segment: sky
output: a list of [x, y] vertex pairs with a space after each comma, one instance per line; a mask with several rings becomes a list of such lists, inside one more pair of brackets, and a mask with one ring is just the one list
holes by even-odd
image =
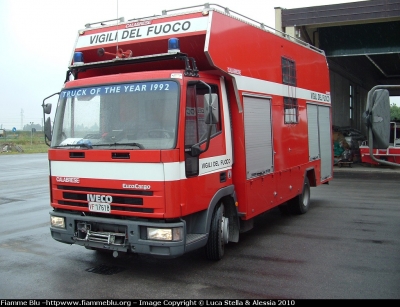
[[[63, 85], [75, 42], [77, 37], [78, 30], [83, 29], [85, 24], [122, 17], [128, 19], [159, 15], [162, 11], [205, 4], [206, 0], [175, 0], [171, 1], [159, 0], [147, 0], [143, 1], [133, 0], [0, 0], [0, 37], [2, 41], [0, 51], [0, 129], [10, 130], [14, 127], [18, 130], [31, 123], [36, 124], [42, 124], [43, 118], [42, 104], [43, 99], [59, 91]], [[275, 24], [275, 12], [274, 7], [280, 7], [288, 9], [351, 2], [357, 1], [311, 0], [279, 0], [274, 1], [260, 0], [215, 0], [209, 3], [217, 4], [274, 28]], [[52, 101], [54, 108], [56, 100]]]

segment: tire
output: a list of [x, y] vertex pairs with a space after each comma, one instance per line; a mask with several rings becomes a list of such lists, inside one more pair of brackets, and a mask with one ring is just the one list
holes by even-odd
[[306, 176], [304, 180], [303, 188], [302, 193], [298, 195], [292, 199], [288, 202], [288, 205], [292, 214], [297, 214], [297, 215], [306, 213], [309, 209], [310, 203], [310, 187], [308, 177]]
[[206, 247], [206, 255], [209, 260], [219, 260], [223, 258], [224, 254], [224, 247], [228, 240], [229, 234], [229, 219], [224, 216], [224, 205], [222, 204], [215, 209], [212, 218], [211, 222], [209, 235]]

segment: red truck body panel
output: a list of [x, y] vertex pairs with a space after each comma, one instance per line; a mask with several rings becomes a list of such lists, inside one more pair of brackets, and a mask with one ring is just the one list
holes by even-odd
[[[306, 178], [313, 187], [332, 180], [332, 154], [329, 73], [324, 53], [304, 43], [275, 34], [254, 23], [234, 17], [215, 8], [172, 15], [166, 15], [97, 28], [80, 30], [73, 53], [82, 52], [84, 63], [77, 63], [71, 58], [70, 71], [76, 80], [67, 80], [60, 99], [60, 103], [82, 104], [82, 100], [93, 101], [94, 93], [104, 92], [100, 100], [100, 121], [98, 134], [104, 136], [105, 125], [103, 109], [114, 92], [125, 94], [136, 91], [150, 91], [149, 87], [166, 86], [177, 89], [177, 114], [174, 145], [157, 148], [103, 148], [90, 145], [86, 148], [74, 147], [64, 140], [58, 145], [54, 139], [49, 150], [52, 216], [64, 216], [73, 229], [60, 230], [52, 226], [53, 239], [66, 243], [76, 243], [89, 247], [169, 256], [175, 256], [209, 243], [217, 210], [223, 205], [225, 209], [221, 225], [229, 222], [229, 227], [223, 231], [229, 241], [237, 242], [240, 225], [262, 213], [302, 195]], [[205, 151], [199, 155], [191, 154], [187, 145], [192, 123], [203, 120], [202, 94], [194, 97], [191, 91], [201, 92], [200, 82], [212, 85], [219, 102], [219, 121], [210, 139], [208, 149], [205, 141], [198, 146]], [[183, 242], [160, 242], [146, 239], [150, 228], [169, 223], [185, 230]], [[89, 240], [90, 226], [113, 236], [112, 227], [125, 232], [126, 242], [117, 246], [104, 241], [94, 243]], [[143, 115], [130, 109], [122, 100], [115, 114], [121, 123], [143, 123]], [[180, 50], [175, 58], [166, 52], [169, 38], [179, 38]], [[91, 214], [90, 203], [105, 204], [108, 200], [110, 212]], [[185, 69], [184, 54], [195, 61], [188, 64], [199, 73]], [[87, 238], [79, 237], [79, 227], [85, 228]], [[82, 142], [72, 133], [68, 141]], [[119, 48], [120, 55], [132, 52], [132, 56], [115, 57]], [[282, 63], [290, 63], [287, 76]], [[197, 174], [190, 174], [191, 169], [197, 163]], [[56, 124], [60, 125], [63, 115], [58, 114]], [[88, 218], [74, 216], [80, 212]], [[71, 106], [71, 119], [76, 110]], [[167, 140], [160, 139], [159, 144], [166, 144]], [[55, 126], [53, 134], [62, 129]], [[136, 100], [130, 97], [126, 103]]]

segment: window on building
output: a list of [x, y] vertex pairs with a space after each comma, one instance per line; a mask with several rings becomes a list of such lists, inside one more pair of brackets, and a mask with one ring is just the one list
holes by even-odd
[[296, 86], [297, 82], [296, 77], [296, 70], [295, 63], [294, 61], [284, 57], [282, 57], [282, 80], [283, 84], [291, 85], [292, 86]]
[[298, 103], [296, 98], [288, 97], [284, 97], [284, 120], [285, 124], [294, 124], [298, 123]]

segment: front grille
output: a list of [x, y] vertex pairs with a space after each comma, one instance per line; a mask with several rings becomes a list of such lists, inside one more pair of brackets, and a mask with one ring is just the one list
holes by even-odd
[[78, 191], [93, 192], [105, 194], [117, 194], [136, 195], [151, 196], [153, 195], [153, 191], [132, 190], [128, 190], [110, 189], [96, 188], [90, 187], [86, 187], [66, 186], [59, 185], [58, 184], [57, 189], [61, 190]]
[[[113, 196], [113, 203], [125, 204], [130, 205], [143, 205], [143, 199], [141, 198], [135, 198], [125, 197]], [[63, 192], [63, 197], [64, 199], [73, 200], [87, 201], [87, 197], [86, 194], [82, 194], [66, 192]]]
[[112, 197], [111, 210], [130, 212], [150, 213], [154, 213], [154, 209], [140, 207], [144, 205], [143, 196], [153, 196], [153, 191], [146, 191], [110, 189], [105, 189], [89, 187], [80, 187], [58, 185], [57, 188], [62, 191], [62, 198], [56, 202], [60, 205], [75, 207], [77, 211], [81, 208], [87, 210], [88, 206], [88, 194], [94, 193], [104, 195], [108, 195]]

